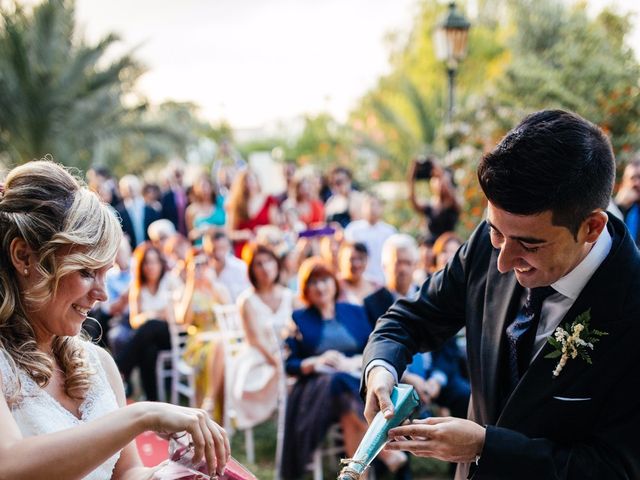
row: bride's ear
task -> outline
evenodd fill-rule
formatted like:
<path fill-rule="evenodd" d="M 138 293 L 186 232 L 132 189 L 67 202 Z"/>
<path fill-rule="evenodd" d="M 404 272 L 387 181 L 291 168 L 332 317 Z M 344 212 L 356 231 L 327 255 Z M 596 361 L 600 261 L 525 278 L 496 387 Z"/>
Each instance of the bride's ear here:
<path fill-rule="evenodd" d="M 25 240 L 19 237 L 15 237 L 11 242 L 9 249 L 10 259 L 12 264 L 18 273 L 18 275 L 28 277 L 31 270 L 35 265 L 35 257 L 34 253 Z"/>

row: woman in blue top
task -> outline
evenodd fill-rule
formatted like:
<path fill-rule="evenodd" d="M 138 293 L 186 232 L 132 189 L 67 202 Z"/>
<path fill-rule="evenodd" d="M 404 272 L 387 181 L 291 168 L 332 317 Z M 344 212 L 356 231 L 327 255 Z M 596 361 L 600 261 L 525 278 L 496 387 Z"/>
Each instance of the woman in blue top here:
<path fill-rule="evenodd" d="M 202 235 L 210 228 L 223 227 L 225 223 L 226 217 L 224 207 L 224 201 L 221 195 L 216 194 L 214 186 L 208 174 L 202 173 L 193 184 L 193 192 L 196 200 L 187 207 L 185 215 L 189 239 L 197 246 L 202 245 Z"/>
<path fill-rule="evenodd" d="M 338 281 L 330 266 L 318 257 L 313 257 L 304 261 L 299 270 L 299 283 L 301 298 L 308 307 L 294 311 L 292 329 L 286 341 L 288 354 L 285 365 L 288 374 L 299 377 L 287 401 L 282 476 L 286 479 L 300 478 L 311 460 L 313 452 L 322 442 L 329 427 L 338 421 L 342 427 L 345 450 L 348 456 L 353 455 L 367 427 L 363 414 L 363 402 L 358 393 L 361 370 L 361 355 L 371 330 L 364 308 L 356 305 L 336 302 L 339 294 Z M 393 471 L 406 461 L 406 456 L 401 452 L 384 451 L 380 457 Z"/>

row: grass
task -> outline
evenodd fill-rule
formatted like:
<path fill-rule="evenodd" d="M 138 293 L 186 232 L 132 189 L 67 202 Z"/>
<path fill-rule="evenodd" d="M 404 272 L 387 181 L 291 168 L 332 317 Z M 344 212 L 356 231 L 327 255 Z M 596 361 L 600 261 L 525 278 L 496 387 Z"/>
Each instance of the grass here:
<path fill-rule="evenodd" d="M 242 432 L 236 432 L 232 439 L 232 453 L 234 457 L 248 468 L 260 480 L 273 480 L 275 467 L 276 429 L 275 421 L 271 420 L 254 428 L 254 433 L 256 464 L 247 464 L 244 443 L 244 436 Z M 411 463 L 414 480 L 446 480 L 452 478 L 448 473 L 448 464 L 437 460 L 412 457 Z M 336 479 L 339 468 L 337 458 L 335 464 L 330 466 L 330 462 L 325 462 L 324 469 L 324 478 L 328 480 Z M 304 480 L 312 479 L 311 474 L 307 474 Z"/>

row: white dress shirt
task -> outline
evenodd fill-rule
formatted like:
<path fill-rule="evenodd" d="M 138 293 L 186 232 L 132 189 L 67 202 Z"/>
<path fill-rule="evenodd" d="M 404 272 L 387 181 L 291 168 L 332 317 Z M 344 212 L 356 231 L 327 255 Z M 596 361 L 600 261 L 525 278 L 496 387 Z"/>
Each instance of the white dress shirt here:
<path fill-rule="evenodd" d="M 606 227 L 605 227 L 588 254 L 576 267 L 551 285 L 557 292 L 547 297 L 543 303 L 533 349 L 536 355 L 532 355 L 531 362 L 535 359 L 544 346 L 548 337 L 552 335 L 587 283 L 608 255 L 612 246 L 612 238 Z"/>

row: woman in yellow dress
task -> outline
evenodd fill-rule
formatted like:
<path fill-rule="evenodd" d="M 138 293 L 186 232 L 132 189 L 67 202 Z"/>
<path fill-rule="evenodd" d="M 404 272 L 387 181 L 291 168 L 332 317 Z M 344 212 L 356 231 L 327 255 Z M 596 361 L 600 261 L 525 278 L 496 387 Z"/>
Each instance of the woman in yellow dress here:
<path fill-rule="evenodd" d="M 200 338 L 199 333 L 218 330 L 212 307 L 217 304 L 228 304 L 232 302 L 230 294 L 225 286 L 216 279 L 215 271 L 208 263 L 208 258 L 204 255 L 191 252 L 187 257 L 186 278 L 186 283 L 183 297 L 178 309 L 176 321 L 186 327 L 189 338 L 184 354 L 185 360 L 196 369 L 196 401 L 201 404 L 203 409 L 213 413 L 214 418 L 222 419 L 222 407 L 224 371 L 224 359 L 222 347 L 219 340 L 205 339 Z"/>

